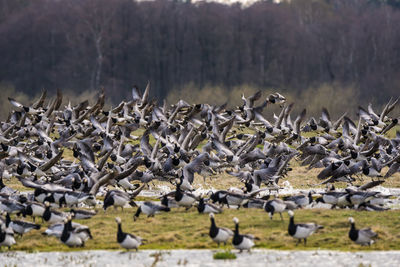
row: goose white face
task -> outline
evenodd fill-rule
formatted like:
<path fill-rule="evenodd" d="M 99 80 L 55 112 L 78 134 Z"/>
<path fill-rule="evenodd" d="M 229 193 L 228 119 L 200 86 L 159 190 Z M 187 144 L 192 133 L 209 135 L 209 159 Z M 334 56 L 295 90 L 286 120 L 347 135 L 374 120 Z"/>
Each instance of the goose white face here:
<path fill-rule="evenodd" d="M 115 220 L 117 223 L 121 223 L 121 219 L 118 217 L 116 217 Z"/>
<path fill-rule="evenodd" d="M 290 210 L 289 209 L 288 214 L 291 218 L 292 217 L 294 216 L 294 212 Z"/>
<path fill-rule="evenodd" d="M 236 225 L 237 224 L 239 223 L 239 219 L 235 217 L 234 216 L 233 221 Z"/>
<path fill-rule="evenodd" d="M 350 223 L 354 223 L 354 219 L 352 217 L 348 217 L 350 218 L 348 219 Z"/>

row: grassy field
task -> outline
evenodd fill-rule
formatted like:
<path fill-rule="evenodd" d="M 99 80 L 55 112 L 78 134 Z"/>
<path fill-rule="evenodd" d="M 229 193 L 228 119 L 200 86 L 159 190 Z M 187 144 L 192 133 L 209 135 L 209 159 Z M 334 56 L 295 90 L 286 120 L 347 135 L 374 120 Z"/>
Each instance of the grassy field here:
<path fill-rule="evenodd" d="M 218 226 L 233 228 L 232 218 L 237 216 L 240 220 L 240 232 L 252 234 L 261 239 L 255 243 L 257 248 L 278 249 L 288 250 L 293 249 L 303 250 L 307 249 L 356 250 L 389 250 L 400 249 L 400 235 L 398 223 L 400 216 L 400 212 L 396 211 L 376 212 L 358 212 L 351 210 L 295 210 L 295 222 L 315 222 L 324 226 L 324 228 L 310 237 L 306 247 L 302 244 L 296 246 L 295 240 L 287 234 L 288 220 L 288 215 L 284 213 L 284 221 L 280 221 L 279 214 L 271 221 L 264 210 L 244 209 L 235 210 L 229 209 L 222 214 L 216 215 L 216 222 Z M 122 225 L 125 232 L 133 233 L 147 240 L 141 249 L 178 249 L 182 248 L 191 249 L 210 249 L 217 248 L 216 244 L 212 242 L 208 235 L 208 230 L 210 224 L 208 214 L 198 214 L 197 210 L 193 208 L 188 211 L 181 209 L 173 210 L 169 213 L 158 214 L 153 219 L 142 215 L 136 222 L 133 221 L 134 207 L 123 211 L 110 209 L 107 213 L 101 212 L 90 220 L 77 222 L 90 226 L 94 240 L 88 240 L 84 249 L 121 249 L 116 241 L 117 225 L 114 219 L 117 215 L 122 218 Z M 22 250 L 30 252 L 41 251 L 69 251 L 82 250 L 82 248 L 76 248 L 70 249 L 54 237 L 41 236 L 43 229 L 26 234 L 17 241 L 17 245 L 13 246 L 11 250 Z M 349 228 L 348 217 L 355 217 L 357 227 L 361 228 L 369 226 L 378 233 L 377 242 L 370 247 L 362 247 L 352 243 L 347 235 Z M 221 248 L 232 248 L 231 243 Z"/>
<path fill-rule="evenodd" d="M 222 215 L 216 215 L 216 225 L 233 228 L 232 218 L 236 216 L 241 220 L 240 227 L 242 233 L 250 233 L 260 238 L 256 243 L 256 247 L 274 249 L 313 249 L 317 248 L 339 250 L 383 250 L 400 249 L 400 228 L 398 224 L 400 217 L 400 211 L 372 212 L 359 212 L 351 210 L 299 210 L 295 212 L 295 222 L 316 222 L 323 225 L 324 229 L 310 237 L 306 248 L 302 245 L 296 246 L 295 241 L 287 234 L 288 215 L 284 215 L 286 221 L 282 222 L 279 218 L 279 214 L 272 222 L 263 210 L 241 209 L 239 210 L 225 210 Z M 167 214 L 160 214 L 153 218 L 146 218 L 143 214 L 137 222 L 133 222 L 133 215 L 136 209 L 127 209 L 123 211 L 110 209 L 105 213 L 99 209 L 99 214 L 90 220 L 78 222 L 89 226 L 95 239 L 87 241 L 85 249 L 119 249 L 116 239 L 117 226 L 114 219 L 117 215 L 122 218 L 124 231 L 136 234 L 147 240 L 141 249 L 215 248 L 217 247 L 208 236 L 209 219 L 208 215 L 198 214 L 195 208 L 188 211 L 181 209 L 174 210 Z M 40 235 L 46 228 L 44 224 L 40 231 L 34 231 L 17 240 L 17 244 L 11 250 L 38 251 L 61 251 L 80 250 L 80 248 L 69 249 L 54 237 L 47 237 Z M 280 181 L 281 185 L 285 181 L 289 181 L 292 187 L 306 190 L 320 182 L 316 177 L 320 169 L 309 170 L 305 167 L 300 166 L 294 158 L 290 163 L 293 170 L 289 172 L 288 176 Z M 378 242 L 370 247 L 361 247 L 352 243 L 347 236 L 349 225 L 347 220 L 349 216 L 354 216 L 358 227 L 370 227 L 379 234 Z M 213 175 L 204 182 L 202 178 L 196 175 L 194 187 L 224 189 L 243 186 L 237 178 L 224 173 Z M 387 179 L 383 186 L 390 187 L 400 187 L 400 174 L 398 173 Z M 5 180 L 5 184 L 15 189 L 22 191 L 31 190 L 22 186 L 17 179 L 13 178 L 9 181 Z M 359 177 L 354 185 L 361 185 L 371 180 L 368 178 Z M 71 151 L 65 150 L 63 157 L 67 159 L 72 159 Z M 164 182 L 155 182 L 155 185 L 166 185 L 173 188 L 171 184 Z M 338 183 L 336 187 L 345 187 L 346 183 Z M 140 196 L 137 200 L 151 200 Z M 224 248 L 231 249 L 230 244 Z M 386 172 L 385 168 L 382 173 Z"/>

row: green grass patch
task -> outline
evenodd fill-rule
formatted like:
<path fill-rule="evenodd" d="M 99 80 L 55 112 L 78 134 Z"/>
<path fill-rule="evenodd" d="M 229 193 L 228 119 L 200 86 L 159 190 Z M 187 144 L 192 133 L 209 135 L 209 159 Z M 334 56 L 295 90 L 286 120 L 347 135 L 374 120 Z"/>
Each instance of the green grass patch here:
<path fill-rule="evenodd" d="M 238 258 L 235 256 L 237 255 L 232 252 L 228 250 L 224 250 L 226 251 L 222 251 L 214 253 L 213 258 L 213 259 L 220 260 L 230 260 Z"/>
<path fill-rule="evenodd" d="M 295 222 L 315 222 L 325 227 L 307 239 L 307 246 L 301 245 L 296 246 L 296 240 L 289 236 L 287 230 L 289 219 L 288 215 L 284 213 L 284 221 L 280 220 L 279 215 L 275 215 L 273 220 L 270 220 L 266 212 L 258 209 L 242 209 L 227 209 L 222 213 L 215 216 L 217 226 L 234 229 L 233 217 L 238 217 L 240 221 L 240 232 L 244 234 L 252 234 L 259 238 L 255 243 L 257 248 L 292 250 L 301 250 L 324 249 L 348 251 L 369 250 L 395 250 L 400 249 L 400 235 L 398 229 L 399 211 L 372 212 L 348 210 L 295 210 Z M 208 214 L 199 214 L 195 208 L 186 211 L 182 208 L 174 209 L 170 212 L 158 214 L 154 217 L 148 218 L 142 214 L 136 222 L 133 221 L 133 215 L 137 208 L 127 208 L 123 211 L 110 209 L 105 213 L 101 210 L 90 220 L 76 221 L 90 227 L 93 236 L 93 240 L 88 240 L 84 248 L 69 248 L 60 242 L 57 238 L 45 236 L 41 234 L 46 228 L 47 224 L 42 224 L 42 230 L 32 231 L 21 238 L 16 238 L 17 244 L 10 249 L 30 252 L 41 251 L 72 251 L 93 249 L 116 250 L 121 249 L 116 240 L 117 228 L 115 217 L 121 217 L 123 230 L 140 236 L 146 240 L 144 245 L 139 249 L 214 249 L 218 248 L 208 235 L 210 222 Z M 371 247 L 362 247 L 353 243 L 348 237 L 349 225 L 348 220 L 350 216 L 355 218 L 357 228 L 370 227 L 380 236 Z M 233 249 L 230 242 L 223 249 Z"/>

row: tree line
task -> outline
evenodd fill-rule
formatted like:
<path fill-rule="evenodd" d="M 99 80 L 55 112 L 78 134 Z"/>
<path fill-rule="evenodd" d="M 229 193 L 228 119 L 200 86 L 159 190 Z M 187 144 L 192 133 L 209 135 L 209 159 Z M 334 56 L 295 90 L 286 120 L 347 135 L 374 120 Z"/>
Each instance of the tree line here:
<path fill-rule="evenodd" d="M 326 84 L 335 84 L 334 88 L 340 87 L 355 90 L 358 100 L 382 103 L 392 96 L 398 95 L 400 84 L 400 22 L 399 1 L 357 0 L 291 0 L 277 4 L 272 1 L 261 1 L 248 7 L 237 4 L 231 6 L 209 2 L 173 1 L 91 0 L 0 0 L 0 83 L 10 85 L 18 91 L 32 96 L 44 88 L 50 91 L 61 89 L 79 93 L 86 90 L 93 91 L 103 88 L 112 99 L 117 101 L 129 96 L 131 87 L 136 84 L 142 88 L 150 81 L 154 98 L 161 100 L 190 85 L 200 89 L 209 86 L 221 86 L 227 91 L 245 84 L 257 88 L 301 94 L 310 88 Z"/>

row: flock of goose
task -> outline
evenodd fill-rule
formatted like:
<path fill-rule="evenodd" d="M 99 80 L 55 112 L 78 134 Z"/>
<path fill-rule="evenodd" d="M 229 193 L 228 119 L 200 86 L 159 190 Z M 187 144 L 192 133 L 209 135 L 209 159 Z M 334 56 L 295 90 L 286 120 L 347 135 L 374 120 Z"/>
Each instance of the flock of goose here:
<path fill-rule="evenodd" d="M 378 211 L 387 209 L 384 204 L 390 197 L 372 189 L 400 170 L 400 133 L 390 139 L 384 134 L 398 124 L 398 119 L 390 116 L 399 99 L 389 101 L 380 114 L 375 112 L 370 104 L 367 109 L 358 107 L 359 118 L 355 122 L 344 114 L 335 122 L 324 107 L 320 119 L 307 118 L 305 109 L 291 121 L 293 103 L 289 104 L 279 92 L 262 99 L 262 93 L 258 92 L 248 97 L 242 96 L 243 105 L 230 109 L 226 105 L 216 106 L 205 104 L 191 105 L 182 100 L 171 106 L 159 106 L 149 98 L 149 84 L 142 95 L 137 87 L 132 88 L 132 99 L 106 110 L 104 91 L 91 107 L 87 100 L 75 106 L 69 104 L 63 108 L 61 91 L 47 103 L 45 90 L 34 104 L 27 106 L 9 98 L 13 108 L 6 121 L 0 124 L 0 213 L 0 246 L 11 247 L 15 242 L 14 235 L 22 235 L 32 230 L 38 230 L 43 226 L 34 222 L 38 216 L 48 227 L 42 234 L 56 237 L 69 247 L 83 246 L 92 237 L 89 227 L 72 221 L 76 219 L 89 219 L 97 214 L 95 208 L 101 198 L 104 211 L 111 207 L 139 206 L 132 219 L 137 220 L 142 213 L 149 216 L 179 207 L 190 208 L 196 205 L 199 213 L 209 213 L 211 222 L 209 235 L 217 243 L 226 243 L 231 237 L 233 246 L 240 250 L 249 250 L 254 244 L 254 236 L 239 234 L 239 220 L 234 218 L 235 230 L 216 227 L 214 214 L 223 212 L 224 206 L 238 208 L 257 208 L 265 210 L 271 218 L 277 213 L 288 212 L 290 219 L 287 233 L 305 244 L 308 237 L 323 226 L 313 223 L 295 224 L 293 210 L 323 203 L 333 208 L 346 208 Z M 291 171 L 290 160 L 296 160 L 309 168 L 321 168 L 317 178 L 328 187 L 315 198 L 315 191 L 278 198 L 279 182 Z M 244 184 L 242 189 L 211 190 L 206 194 L 196 194 L 193 180 L 212 178 L 218 184 L 218 175 L 225 172 Z M 162 195 L 159 203 L 150 201 L 138 202 L 133 201 L 144 188 L 156 180 L 170 182 L 176 189 Z M 348 218 L 351 225 L 349 238 L 360 245 L 371 245 L 376 234 L 370 229 L 355 229 L 354 219 Z M 125 249 L 137 249 L 142 243 L 141 237 L 123 232 L 121 218 L 115 218 L 118 225 L 117 241 Z M 3 180 L 15 179 L 32 191 L 20 192 L 4 184 Z M 271 119 L 264 118 L 263 111 L 271 105 L 280 106 L 280 112 Z M 358 188 L 351 183 L 365 176 L 373 177 L 372 181 Z M 350 184 L 345 190 L 336 190 L 333 184 L 339 181 Z M 32 217 L 33 222 L 28 222 L 20 217 Z M 63 158 L 67 152 L 73 152 L 70 158 Z M 382 173 L 383 167 L 388 167 L 386 172 Z"/>

